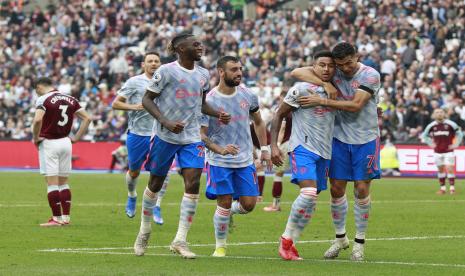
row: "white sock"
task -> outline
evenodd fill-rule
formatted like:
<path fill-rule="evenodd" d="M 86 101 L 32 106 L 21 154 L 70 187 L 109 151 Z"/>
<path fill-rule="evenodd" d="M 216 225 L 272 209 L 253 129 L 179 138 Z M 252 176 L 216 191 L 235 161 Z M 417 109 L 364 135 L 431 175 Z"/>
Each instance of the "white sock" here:
<path fill-rule="evenodd" d="M 187 239 L 187 234 L 189 230 L 193 220 L 196 210 L 198 202 L 199 196 L 198 194 L 190 194 L 184 193 L 184 195 L 181 203 L 180 214 L 178 229 L 176 236 L 174 241 L 180 241 L 185 242 Z"/>
<path fill-rule="evenodd" d="M 317 195 L 317 189 L 312 187 L 306 188 L 300 188 L 300 193 L 292 205 L 284 233 L 282 235 L 283 238 L 296 240 L 299 238 L 300 234 L 308 223 L 310 219 L 314 209 L 316 203 Z M 308 214 L 308 216 L 305 215 Z"/>
<path fill-rule="evenodd" d="M 216 248 L 222 247 L 226 247 L 226 242 L 228 231 L 230 220 L 230 209 L 226 209 L 219 206 L 217 206 L 217 208 L 213 218 L 215 233 L 216 244 Z"/>
<path fill-rule="evenodd" d="M 128 192 L 128 196 L 131 197 L 137 197 L 137 195 L 136 186 L 138 181 L 138 177 L 134 178 L 131 177 L 128 170 L 128 172 L 126 174 L 126 178 L 125 176 Z"/>
<path fill-rule="evenodd" d="M 234 201 L 232 204 L 231 210 L 231 214 L 246 214 L 249 212 L 243 208 L 239 201 Z"/>
<path fill-rule="evenodd" d="M 157 198 L 157 193 L 152 193 L 154 192 L 150 191 L 148 187 L 146 187 L 144 193 L 142 202 L 141 221 L 140 232 L 143 233 L 147 233 L 151 232 L 151 226 L 153 213 L 153 209 L 155 205 Z"/>

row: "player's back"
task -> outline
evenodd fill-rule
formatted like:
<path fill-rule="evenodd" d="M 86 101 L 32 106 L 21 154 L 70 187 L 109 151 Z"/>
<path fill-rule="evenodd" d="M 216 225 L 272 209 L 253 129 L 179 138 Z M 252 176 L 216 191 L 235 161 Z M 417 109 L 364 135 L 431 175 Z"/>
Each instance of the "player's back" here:
<path fill-rule="evenodd" d="M 78 101 L 74 97 L 57 92 L 50 92 L 38 98 L 36 104 L 36 108 L 39 108 L 45 111 L 40 136 L 49 139 L 59 139 L 68 136 L 71 130 L 75 112 L 79 110 L 81 107 Z"/>
<path fill-rule="evenodd" d="M 339 91 L 338 100 L 344 100 L 349 101 L 353 99 L 357 90 L 362 89 L 373 95 L 360 112 L 337 111 L 334 132 L 334 137 L 345 143 L 352 144 L 363 144 L 371 141 L 375 139 L 379 136 L 379 132 L 377 116 L 378 91 L 380 87 L 380 75 L 376 70 L 366 65 L 360 64 L 359 70 L 352 78 L 348 78 L 338 69 L 333 79 Z"/>

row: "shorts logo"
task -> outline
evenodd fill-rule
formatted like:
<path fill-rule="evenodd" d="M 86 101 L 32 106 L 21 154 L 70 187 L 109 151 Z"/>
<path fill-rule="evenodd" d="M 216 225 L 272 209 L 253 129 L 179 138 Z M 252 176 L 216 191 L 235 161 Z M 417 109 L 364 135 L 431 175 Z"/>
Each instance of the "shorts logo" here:
<path fill-rule="evenodd" d="M 198 151 L 198 155 L 199 157 L 203 157 L 204 155 L 204 146 L 202 145 L 197 145 L 196 148 L 199 152 Z"/>
<path fill-rule="evenodd" d="M 306 171 L 308 171 L 306 167 L 301 167 L 299 168 L 300 174 L 304 174 L 308 172 Z"/>

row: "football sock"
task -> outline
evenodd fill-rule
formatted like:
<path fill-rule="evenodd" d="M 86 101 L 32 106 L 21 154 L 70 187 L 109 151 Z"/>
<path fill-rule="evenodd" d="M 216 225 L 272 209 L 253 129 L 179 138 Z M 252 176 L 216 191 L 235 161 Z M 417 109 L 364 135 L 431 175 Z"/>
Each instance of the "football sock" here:
<path fill-rule="evenodd" d="M 161 205 L 162 200 L 166 192 L 167 186 L 169 182 L 169 175 L 167 175 L 164 181 L 163 185 L 161 189 L 158 193 L 158 198 L 156 204 L 157 207 L 160 207 Z"/>
<path fill-rule="evenodd" d="M 294 230 L 292 239 L 293 239 L 294 244 L 297 243 L 298 239 L 299 239 L 301 234 L 310 221 L 313 214 L 315 210 L 316 205 L 318 196 L 315 189 L 315 194 L 311 196 L 311 201 L 312 201 L 310 205 L 306 210 L 304 214 L 300 220 L 298 221 L 297 226 Z"/>
<path fill-rule="evenodd" d="M 216 211 L 213 218 L 215 232 L 216 244 L 216 248 L 223 247 L 227 246 L 226 245 L 226 240 L 229 226 L 230 218 L 230 209 L 226 209 L 219 206 L 217 206 Z"/>
<path fill-rule="evenodd" d="M 258 184 L 259 191 L 259 195 L 262 196 L 265 182 L 265 172 L 263 171 L 259 171 L 261 172 L 257 172 Z"/>
<path fill-rule="evenodd" d="M 194 215 L 195 215 L 198 202 L 199 198 L 199 194 L 190 194 L 184 193 L 184 195 L 181 203 L 180 214 L 178 229 L 176 236 L 174 240 L 177 241 L 186 241 L 187 235 L 193 220 Z"/>
<path fill-rule="evenodd" d="M 68 222 L 69 222 L 69 218 L 71 205 L 71 192 L 68 184 L 63 184 L 65 185 L 60 185 L 58 186 L 59 190 L 61 204 L 63 221 Z"/>
<path fill-rule="evenodd" d="M 336 233 L 336 235 L 341 235 L 346 233 L 346 228 L 345 230 L 346 222 L 346 218 L 348 210 L 348 204 L 347 199 L 345 194 L 343 197 L 339 198 L 331 198 L 331 210 L 332 218 Z"/>
<path fill-rule="evenodd" d="M 440 186 L 441 186 L 441 190 L 445 190 L 444 191 L 446 190 L 445 183 L 446 174 L 444 173 L 438 173 L 438 177 Z"/>
<path fill-rule="evenodd" d="M 60 195 L 58 185 L 48 185 L 47 188 L 48 196 L 48 200 L 50 208 L 51 208 L 53 217 L 58 221 L 61 220 L 61 214 L 62 216 L 61 207 Z"/>
<path fill-rule="evenodd" d="M 128 192 L 128 196 L 131 197 L 137 197 L 136 186 L 138 181 L 138 177 L 134 178 L 131 177 L 128 170 L 128 172 L 126 174 L 126 181 Z"/>
<path fill-rule="evenodd" d="M 305 227 L 309 220 L 313 211 L 313 209 L 316 203 L 317 195 L 317 189 L 312 187 L 306 188 L 300 188 L 300 193 L 293 203 L 291 209 L 286 226 L 285 230 L 282 237 L 286 239 L 297 239 L 302 231 Z M 305 218 L 305 214 L 309 211 L 309 216 Z"/>
<path fill-rule="evenodd" d="M 143 196 L 142 204 L 141 221 L 140 232 L 143 233 L 147 233 L 151 232 L 151 225 L 153 213 L 153 209 L 155 205 L 157 198 L 157 193 L 153 193 L 148 187 L 146 187 Z"/>
<path fill-rule="evenodd" d="M 279 206 L 280 200 L 282 193 L 282 178 L 278 176 L 275 176 L 274 179 L 272 191 L 273 201 L 273 206 Z"/>
<path fill-rule="evenodd" d="M 453 191 L 455 190 L 454 184 L 455 186 L 455 174 L 447 174 L 448 182 L 449 180 L 450 190 Z"/>
<path fill-rule="evenodd" d="M 249 212 L 243 208 L 239 201 L 234 201 L 232 204 L 231 210 L 231 214 L 246 214 Z"/>
<path fill-rule="evenodd" d="M 365 238 L 365 234 L 367 227 L 369 215 L 369 212 L 371 205 L 370 195 L 365 198 L 361 199 L 355 198 L 354 211 L 355 220 L 356 232 L 355 239 L 362 240 L 366 239 Z"/>

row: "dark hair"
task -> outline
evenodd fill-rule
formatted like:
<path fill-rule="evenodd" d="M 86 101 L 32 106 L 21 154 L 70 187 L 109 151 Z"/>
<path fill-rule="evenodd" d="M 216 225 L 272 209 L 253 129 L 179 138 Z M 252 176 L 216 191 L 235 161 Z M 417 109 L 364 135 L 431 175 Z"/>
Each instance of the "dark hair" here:
<path fill-rule="evenodd" d="M 156 51 L 148 51 L 144 54 L 143 58 L 143 62 L 145 62 L 147 56 L 151 55 L 155 55 L 160 58 L 160 54 Z"/>
<path fill-rule="evenodd" d="M 340 42 L 342 43 L 338 43 L 334 48 L 333 47 L 332 54 L 335 59 L 343 59 L 349 56 L 353 55 L 357 53 L 357 49 L 351 44 L 347 42 Z"/>
<path fill-rule="evenodd" d="M 176 53 L 177 49 L 177 48 L 181 42 L 182 43 L 185 39 L 195 36 L 193 34 L 185 32 L 183 32 L 178 34 L 171 40 L 171 41 L 168 46 L 168 51 L 173 54 Z"/>
<path fill-rule="evenodd" d="M 313 56 L 314 61 L 315 61 L 319 58 L 322 57 L 326 57 L 333 58 L 333 55 L 331 51 L 327 50 L 324 50 L 316 52 Z"/>
<path fill-rule="evenodd" d="M 53 84 L 52 80 L 50 78 L 46 77 L 42 77 L 38 79 L 37 79 L 34 84 L 34 88 L 37 88 L 38 85 L 52 86 Z"/>
<path fill-rule="evenodd" d="M 219 68 L 224 69 L 227 62 L 231 62 L 230 61 L 235 63 L 240 62 L 239 58 L 232 56 L 223 56 L 218 60 L 216 65 L 218 70 Z"/>

